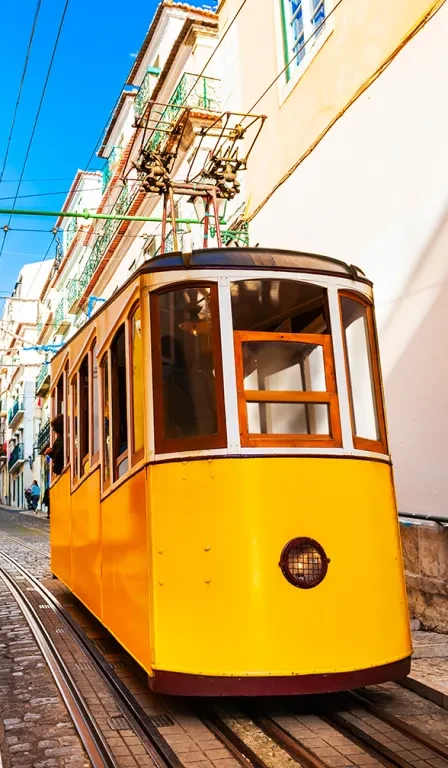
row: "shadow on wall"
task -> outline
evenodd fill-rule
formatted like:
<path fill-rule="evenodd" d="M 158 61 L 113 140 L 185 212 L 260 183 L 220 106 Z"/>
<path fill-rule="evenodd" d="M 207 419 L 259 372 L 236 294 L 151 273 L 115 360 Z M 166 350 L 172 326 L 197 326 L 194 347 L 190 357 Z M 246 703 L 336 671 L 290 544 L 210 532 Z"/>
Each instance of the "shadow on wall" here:
<path fill-rule="evenodd" d="M 415 512 L 448 515 L 448 463 L 447 459 L 448 411 L 448 212 L 423 251 L 418 264 L 407 281 L 400 296 L 393 301 L 394 307 L 389 315 L 385 304 L 383 308 L 387 317 L 383 324 L 379 323 L 380 346 L 383 352 L 383 369 L 389 431 L 400 513 Z M 378 305 L 377 312 L 381 319 L 382 307 Z"/>

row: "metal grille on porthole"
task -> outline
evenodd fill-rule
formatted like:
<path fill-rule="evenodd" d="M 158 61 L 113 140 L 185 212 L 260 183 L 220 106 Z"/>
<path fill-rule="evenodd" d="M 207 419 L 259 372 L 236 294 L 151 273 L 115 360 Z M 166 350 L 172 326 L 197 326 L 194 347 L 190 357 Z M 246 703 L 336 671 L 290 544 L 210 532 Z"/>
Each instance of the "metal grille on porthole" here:
<path fill-rule="evenodd" d="M 327 572 L 329 560 L 320 544 L 313 540 L 308 538 L 302 537 L 290 541 L 283 550 L 280 562 L 280 566 L 284 575 L 291 584 L 305 589 L 317 586 L 324 578 Z"/>

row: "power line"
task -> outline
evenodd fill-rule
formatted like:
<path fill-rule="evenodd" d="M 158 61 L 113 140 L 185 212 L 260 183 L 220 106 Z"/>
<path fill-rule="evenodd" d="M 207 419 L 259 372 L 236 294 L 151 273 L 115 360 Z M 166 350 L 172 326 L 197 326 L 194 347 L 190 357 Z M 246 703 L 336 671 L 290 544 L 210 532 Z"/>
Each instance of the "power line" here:
<path fill-rule="evenodd" d="M 32 130 L 25 156 L 13 205 L 13 210 L 15 206 L 25 170 L 33 142 L 43 102 L 48 84 L 54 61 L 59 41 L 68 7 L 70 0 L 66 0 L 60 21 L 57 34 L 54 45 L 39 103 Z M 7 229 L 5 229 L 3 239 L 0 250 L 0 258 L 1 258 L 7 234 Z M 7 226 L 10 226 L 12 215 L 11 213 Z"/>
<path fill-rule="evenodd" d="M 68 177 L 46 178 L 23 179 L 21 184 L 28 183 L 42 182 L 53 181 L 69 181 L 73 180 L 73 176 Z M 1 179 L 0 183 L 17 183 L 20 181 L 17 179 Z"/>
<path fill-rule="evenodd" d="M 28 65 L 30 53 L 33 41 L 41 5 L 41 0 L 38 0 L 35 12 L 27 50 L 16 102 L 7 142 L 7 146 L 2 168 L 0 175 L 0 183 L 2 181 L 6 166 L 15 125 L 18 110 L 20 102 Z"/>
<path fill-rule="evenodd" d="M 35 193 L 19 195 L 15 198 L 18 199 L 36 197 L 49 196 L 60 195 L 64 194 L 65 195 L 69 194 L 72 190 L 64 190 L 60 191 L 57 191 L 41 193 Z M 8 195 L 10 196 L 0 197 L 0 201 L 14 199 L 15 195 Z M 100 188 L 98 187 L 94 188 L 87 188 L 82 190 L 83 193 L 92 191 L 96 191 Z M 122 186 L 121 182 L 108 186 L 108 189 L 112 189 L 118 186 Z"/>

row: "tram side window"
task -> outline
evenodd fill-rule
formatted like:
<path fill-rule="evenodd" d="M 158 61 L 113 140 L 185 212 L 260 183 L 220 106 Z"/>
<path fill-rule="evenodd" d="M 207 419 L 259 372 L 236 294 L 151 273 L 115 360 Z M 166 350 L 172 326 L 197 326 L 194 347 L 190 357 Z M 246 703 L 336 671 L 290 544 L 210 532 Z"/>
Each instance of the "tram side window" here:
<path fill-rule="evenodd" d="M 127 393 L 126 343 L 125 324 L 123 324 L 117 332 L 111 346 L 111 364 L 113 373 L 112 382 L 112 408 L 113 424 L 112 428 L 113 442 L 113 480 L 120 478 L 129 468 L 128 447 Z"/>
<path fill-rule="evenodd" d="M 339 445 L 341 441 L 339 416 L 327 304 L 326 290 L 313 284 L 289 280 L 260 279 L 237 281 L 231 284 L 231 292 L 238 393 L 242 440 L 244 445 L 303 445 L 314 444 L 322 446 Z"/>
<path fill-rule="evenodd" d="M 151 316 L 153 347 L 155 406 L 156 451 L 165 452 L 222 447 L 226 445 L 217 291 L 216 285 L 180 288 L 152 296 Z"/>
<path fill-rule="evenodd" d="M 92 347 L 91 356 L 92 354 L 92 414 L 92 464 L 97 461 L 99 452 L 99 402 L 98 379 L 97 345 L 96 341 Z"/>
<path fill-rule="evenodd" d="M 143 389 L 143 361 L 142 357 L 143 353 L 141 319 L 141 309 L 139 305 L 132 314 L 130 321 L 131 338 L 132 392 L 132 451 L 133 463 L 137 463 L 143 456 L 144 440 L 144 412 Z"/>
<path fill-rule="evenodd" d="M 347 364 L 347 369 L 350 388 L 350 397 L 352 421 L 355 447 L 364 448 L 382 448 L 374 444 L 385 443 L 385 436 L 383 427 L 382 408 L 378 364 L 375 346 L 373 312 L 372 307 L 360 299 L 341 293 L 340 298 L 341 313 Z M 364 444 L 368 440 L 372 445 Z"/>
<path fill-rule="evenodd" d="M 109 385 L 109 359 L 107 353 L 103 359 L 100 366 L 101 370 L 102 399 L 103 411 L 103 444 L 104 448 L 103 461 L 103 485 L 105 489 L 110 485 L 110 458 L 111 454 L 110 437 L 110 408 Z"/>
<path fill-rule="evenodd" d="M 90 424 L 89 401 L 89 364 L 88 355 L 86 355 L 80 367 L 79 374 L 79 446 L 80 468 L 80 476 L 83 476 L 89 467 L 89 430 Z"/>
<path fill-rule="evenodd" d="M 73 453 L 72 457 L 73 463 L 73 478 L 76 480 L 79 476 L 79 465 L 78 461 L 79 451 L 79 440 L 78 417 L 78 376 L 76 375 L 72 383 L 72 392 L 73 414 Z"/>

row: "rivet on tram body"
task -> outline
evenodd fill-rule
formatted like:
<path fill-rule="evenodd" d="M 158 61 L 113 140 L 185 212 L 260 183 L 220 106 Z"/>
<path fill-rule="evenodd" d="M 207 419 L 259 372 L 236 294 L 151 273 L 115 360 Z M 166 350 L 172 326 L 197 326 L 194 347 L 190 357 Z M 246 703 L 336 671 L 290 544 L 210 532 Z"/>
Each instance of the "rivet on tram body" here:
<path fill-rule="evenodd" d="M 209 578 L 205 578 L 204 580 L 206 584 L 209 584 L 211 581 L 211 579 Z"/>
<path fill-rule="evenodd" d="M 212 463 L 212 459 L 210 458 L 207 460 L 210 465 Z"/>
<path fill-rule="evenodd" d="M 158 552 L 158 554 L 163 554 L 164 550 L 163 552 L 163 549 L 159 549 Z"/>
<path fill-rule="evenodd" d="M 159 585 L 162 586 L 164 585 L 164 581 L 163 580 L 159 580 Z"/>
<path fill-rule="evenodd" d="M 204 551 L 207 552 L 209 552 L 211 548 L 210 545 L 208 545 L 204 547 Z"/>
<path fill-rule="evenodd" d="M 184 464 L 182 465 L 186 465 L 187 463 L 187 462 L 185 459 L 182 463 Z"/>

